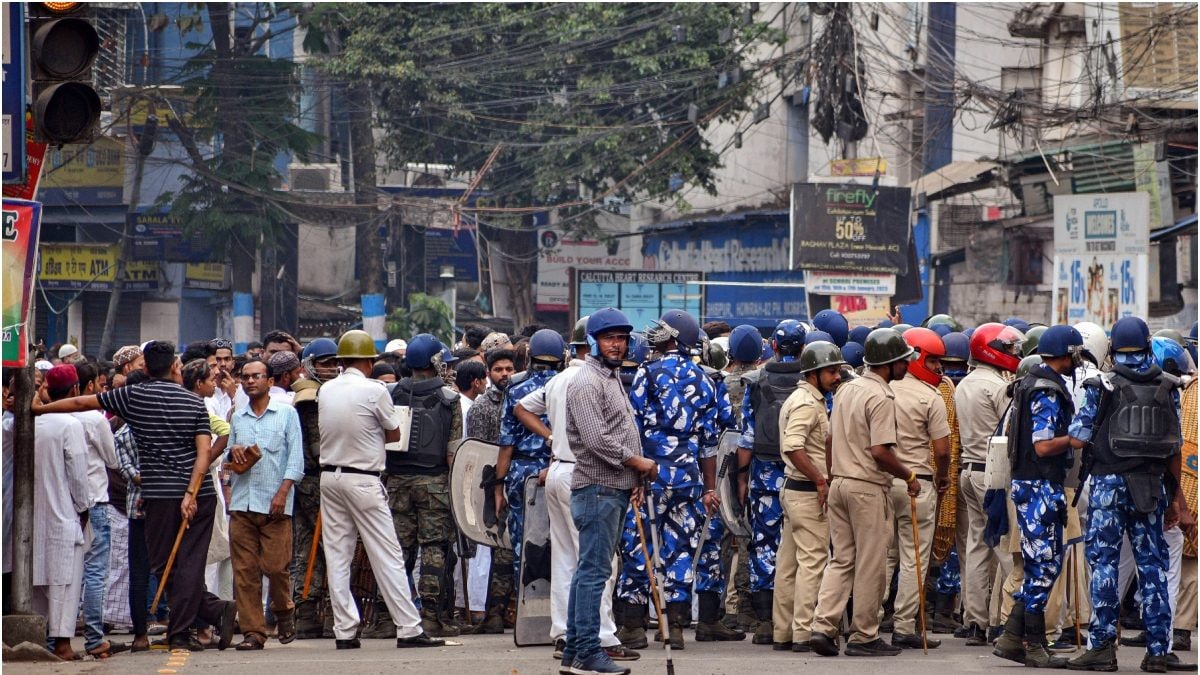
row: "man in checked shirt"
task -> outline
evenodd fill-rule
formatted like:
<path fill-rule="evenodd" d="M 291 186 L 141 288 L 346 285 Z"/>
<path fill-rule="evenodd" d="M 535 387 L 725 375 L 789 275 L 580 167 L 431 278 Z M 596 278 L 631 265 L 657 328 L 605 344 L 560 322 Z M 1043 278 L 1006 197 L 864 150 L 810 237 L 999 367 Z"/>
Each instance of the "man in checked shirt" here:
<path fill-rule="evenodd" d="M 600 645 L 599 632 L 601 599 L 630 500 L 641 502 L 640 481 L 653 477 L 658 471 L 656 461 L 641 456 L 641 442 L 630 404 L 617 373 L 626 350 L 632 326 L 621 311 L 607 307 L 590 315 L 586 326 L 590 351 L 574 382 L 572 396 L 567 399 L 567 437 L 577 460 L 572 479 L 571 515 L 580 536 L 579 563 L 573 578 L 568 605 L 567 635 L 559 673 L 597 673 L 626 675 L 631 671 L 616 665 Z"/>

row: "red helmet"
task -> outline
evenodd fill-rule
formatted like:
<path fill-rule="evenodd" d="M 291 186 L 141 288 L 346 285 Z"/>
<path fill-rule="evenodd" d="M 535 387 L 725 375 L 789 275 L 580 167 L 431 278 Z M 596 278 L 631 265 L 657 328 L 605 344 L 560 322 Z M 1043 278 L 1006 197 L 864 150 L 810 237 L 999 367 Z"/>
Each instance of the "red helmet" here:
<path fill-rule="evenodd" d="M 933 386 L 937 386 L 941 381 L 941 374 L 940 369 L 936 372 L 929 367 L 926 361 L 927 357 L 932 356 L 940 359 L 946 355 L 945 347 L 940 336 L 931 329 L 920 327 L 916 327 L 906 330 L 903 334 L 903 338 L 916 352 L 915 358 L 908 365 L 909 372 L 921 380 Z"/>
<path fill-rule="evenodd" d="M 972 334 L 970 342 L 970 355 L 975 361 L 991 365 L 1004 370 L 1015 373 L 1022 356 L 1023 333 L 1015 328 L 998 323 L 987 323 L 978 327 Z"/>

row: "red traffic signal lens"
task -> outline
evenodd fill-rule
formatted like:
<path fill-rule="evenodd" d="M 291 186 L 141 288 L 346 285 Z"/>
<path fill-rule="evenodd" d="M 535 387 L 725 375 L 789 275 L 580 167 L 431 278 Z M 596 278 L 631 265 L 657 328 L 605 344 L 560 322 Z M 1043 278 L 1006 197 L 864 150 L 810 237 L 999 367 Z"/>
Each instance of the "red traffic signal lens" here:
<path fill-rule="evenodd" d="M 88 21 L 77 18 L 66 18 L 46 22 L 37 27 L 33 38 L 32 53 L 37 62 L 38 67 L 51 79 L 66 79 L 75 77 L 86 71 L 96 58 L 100 45 L 100 41 L 95 29 Z"/>

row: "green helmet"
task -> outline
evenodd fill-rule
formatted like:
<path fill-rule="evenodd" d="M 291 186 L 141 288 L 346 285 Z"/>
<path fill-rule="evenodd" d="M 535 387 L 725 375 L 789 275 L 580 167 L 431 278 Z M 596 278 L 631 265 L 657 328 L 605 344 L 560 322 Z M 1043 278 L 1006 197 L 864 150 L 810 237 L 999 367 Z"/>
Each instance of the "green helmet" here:
<path fill-rule="evenodd" d="M 901 335 L 906 331 L 911 328 L 913 328 L 911 324 L 904 323 L 900 323 L 893 326 L 893 330 L 897 331 Z"/>
<path fill-rule="evenodd" d="M 343 334 L 338 341 L 337 357 L 345 359 L 374 359 L 378 355 L 374 341 L 367 332 L 360 330 L 350 330 Z"/>
<path fill-rule="evenodd" d="M 1016 372 L 1017 379 L 1024 378 L 1034 367 L 1043 363 L 1043 357 L 1037 354 L 1031 354 L 1022 359 L 1019 363 Z"/>
<path fill-rule="evenodd" d="M 584 315 L 578 319 L 572 331 L 569 346 L 574 347 L 584 347 L 588 346 L 586 329 L 587 325 L 588 316 Z"/>
<path fill-rule="evenodd" d="M 1151 337 L 1158 337 L 1167 338 L 1178 344 L 1182 347 L 1188 347 L 1181 332 L 1175 329 L 1167 328 L 1156 331 Z"/>
<path fill-rule="evenodd" d="M 846 365 L 841 350 L 831 342 L 819 340 L 805 346 L 799 358 L 800 372 L 804 374 L 830 366 Z"/>
<path fill-rule="evenodd" d="M 914 350 L 906 342 L 900 332 L 895 328 L 879 328 L 874 330 L 867 336 L 864 346 L 864 364 L 871 367 L 885 365 L 904 359 L 908 359 L 912 355 Z"/>
<path fill-rule="evenodd" d="M 1022 345 L 1022 349 L 1023 355 L 1027 356 L 1035 354 L 1042 334 L 1047 330 L 1047 326 L 1042 325 L 1031 327 L 1029 331 L 1025 333 L 1025 339 Z"/>
<path fill-rule="evenodd" d="M 961 332 L 962 328 L 961 324 L 951 316 L 947 314 L 936 314 L 926 319 L 921 326 L 932 329 L 937 325 L 945 325 L 949 327 L 952 332 Z"/>
<path fill-rule="evenodd" d="M 727 366 L 729 361 L 726 350 L 718 342 L 709 341 L 707 344 L 707 365 L 717 370 L 722 370 Z"/>

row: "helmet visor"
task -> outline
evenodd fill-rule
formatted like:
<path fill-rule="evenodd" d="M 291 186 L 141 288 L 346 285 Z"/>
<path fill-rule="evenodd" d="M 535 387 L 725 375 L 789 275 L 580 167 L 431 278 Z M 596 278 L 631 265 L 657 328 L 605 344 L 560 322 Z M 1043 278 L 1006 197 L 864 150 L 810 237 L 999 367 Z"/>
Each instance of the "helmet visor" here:
<path fill-rule="evenodd" d="M 1000 352 L 1008 354 L 1019 358 L 1023 356 L 1023 343 L 1025 338 L 1023 333 L 1015 328 L 1010 326 L 1005 326 L 987 345 Z"/>

